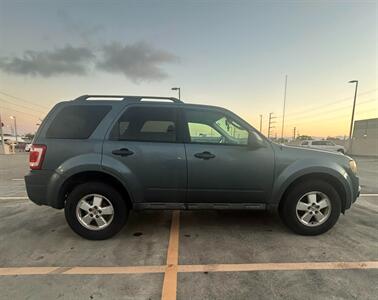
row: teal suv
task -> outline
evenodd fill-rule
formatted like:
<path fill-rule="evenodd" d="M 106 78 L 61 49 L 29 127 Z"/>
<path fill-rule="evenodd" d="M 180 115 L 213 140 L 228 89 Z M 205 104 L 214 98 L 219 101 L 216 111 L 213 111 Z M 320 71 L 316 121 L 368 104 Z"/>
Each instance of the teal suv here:
<path fill-rule="evenodd" d="M 186 104 L 175 98 L 162 97 L 85 95 L 74 100 L 61 102 L 52 109 L 42 123 L 35 137 L 30 152 L 30 172 L 24 177 L 29 197 L 34 203 L 65 210 L 66 221 L 76 233 L 88 239 L 106 239 L 117 233 L 124 226 L 130 209 L 211 209 L 258 210 L 277 209 L 285 225 L 297 233 L 307 235 L 320 234 L 330 229 L 338 220 L 340 213 L 344 213 L 359 196 L 359 184 L 355 161 L 348 156 L 337 153 L 279 145 L 270 141 L 245 121 L 233 113 L 223 108 L 205 105 Z"/>

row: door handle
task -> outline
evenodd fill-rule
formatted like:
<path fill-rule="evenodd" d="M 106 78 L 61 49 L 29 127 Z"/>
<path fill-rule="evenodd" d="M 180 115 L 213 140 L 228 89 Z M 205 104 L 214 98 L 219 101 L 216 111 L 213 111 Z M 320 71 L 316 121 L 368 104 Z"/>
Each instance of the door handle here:
<path fill-rule="evenodd" d="M 215 155 L 207 151 L 205 151 L 201 153 L 197 153 L 193 155 L 197 158 L 198 158 L 206 160 L 211 159 L 216 157 Z"/>
<path fill-rule="evenodd" d="M 134 154 L 134 152 L 126 148 L 120 148 L 122 149 L 114 150 L 113 149 L 112 154 L 122 156 L 128 156 Z"/>

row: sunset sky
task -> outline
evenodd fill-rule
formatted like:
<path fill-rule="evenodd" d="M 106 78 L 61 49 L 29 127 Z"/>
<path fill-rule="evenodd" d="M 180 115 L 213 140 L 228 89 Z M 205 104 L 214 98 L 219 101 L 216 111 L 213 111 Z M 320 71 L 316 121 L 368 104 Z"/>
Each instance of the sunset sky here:
<path fill-rule="evenodd" d="M 185 102 L 225 106 L 259 128 L 259 115 L 263 114 L 263 133 L 267 134 L 267 116 L 272 111 L 277 118 L 276 131 L 280 136 L 285 73 L 288 78 L 285 136 L 292 136 L 293 128 L 297 126 L 297 132 L 319 137 L 348 135 L 354 87 L 348 80 L 359 79 L 359 91 L 355 119 L 378 118 L 378 24 L 377 1 L 184 1 L 50 1 L 0 1 L 0 112 L 5 125 L 5 132 L 10 132 L 10 114 L 17 117 L 19 133 L 34 132 L 37 124 L 54 104 L 65 99 L 71 99 L 83 94 L 132 94 L 177 96 L 176 92 L 169 90 L 174 86 L 182 87 L 182 97 Z"/>

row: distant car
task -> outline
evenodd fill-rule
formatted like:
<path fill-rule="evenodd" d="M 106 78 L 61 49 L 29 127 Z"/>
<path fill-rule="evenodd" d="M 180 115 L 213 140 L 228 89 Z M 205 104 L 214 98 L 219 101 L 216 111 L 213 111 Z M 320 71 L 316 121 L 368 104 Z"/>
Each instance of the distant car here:
<path fill-rule="evenodd" d="M 321 149 L 323 150 L 337 152 L 345 154 L 345 149 L 343 146 L 339 145 L 336 144 L 331 141 L 327 140 L 309 140 L 307 141 L 303 141 L 301 144 L 302 147 L 306 147 L 310 148 Z"/>
<path fill-rule="evenodd" d="M 26 151 L 24 152 L 29 152 L 31 148 L 32 144 L 30 143 L 28 145 L 27 143 L 24 150 Z"/>

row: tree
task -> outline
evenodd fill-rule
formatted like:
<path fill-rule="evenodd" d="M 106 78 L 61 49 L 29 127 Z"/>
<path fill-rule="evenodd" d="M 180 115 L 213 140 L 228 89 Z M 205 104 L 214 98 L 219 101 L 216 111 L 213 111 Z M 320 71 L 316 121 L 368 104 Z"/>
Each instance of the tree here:
<path fill-rule="evenodd" d="M 301 135 L 296 138 L 298 140 L 312 140 L 312 137 L 307 135 Z"/>
<path fill-rule="evenodd" d="M 30 140 L 30 141 L 33 140 L 35 134 L 31 133 L 27 133 L 26 135 L 25 133 L 25 139 Z"/>

